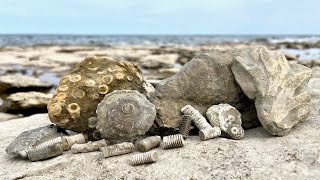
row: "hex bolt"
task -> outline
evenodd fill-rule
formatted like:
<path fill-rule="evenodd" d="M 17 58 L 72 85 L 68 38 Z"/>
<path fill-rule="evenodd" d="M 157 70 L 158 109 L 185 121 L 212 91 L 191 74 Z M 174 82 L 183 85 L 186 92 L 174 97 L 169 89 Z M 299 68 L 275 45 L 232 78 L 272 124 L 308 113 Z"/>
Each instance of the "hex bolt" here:
<path fill-rule="evenodd" d="M 82 134 L 75 134 L 77 135 L 67 136 L 63 136 L 63 141 L 64 147 L 63 145 L 64 150 L 70 150 L 73 145 L 76 144 L 82 144 L 86 143 L 86 137 Z"/>
<path fill-rule="evenodd" d="M 221 131 L 219 127 L 212 127 L 214 128 L 203 129 L 205 130 L 200 130 L 199 133 L 200 138 L 202 141 L 210 139 L 215 138 L 221 135 Z"/>
<path fill-rule="evenodd" d="M 73 154 L 80 153 L 85 153 L 90 152 L 97 151 L 102 147 L 108 146 L 107 145 L 106 141 L 107 140 L 103 139 L 102 140 L 90 142 L 83 144 L 75 144 L 71 147 L 71 151 Z"/>
<path fill-rule="evenodd" d="M 28 159 L 32 161 L 36 161 L 43 160 L 58 156 L 63 154 L 63 141 L 61 137 L 56 137 L 58 138 L 55 138 L 40 144 L 28 150 Z"/>
<path fill-rule="evenodd" d="M 212 128 L 212 127 L 207 121 L 200 113 L 199 111 L 195 109 L 190 105 L 188 105 L 184 106 L 181 110 L 181 111 L 183 114 L 191 116 L 191 119 L 195 125 L 199 130 L 207 129 L 208 128 Z"/>
<path fill-rule="evenodd" d="M 144 152 L 149 151 L 149 150 L 159 146 L 161 142 L 161 137 L 159 136 L 150 136 L 152 137 L 148 137 L 138 142 L 137 145 L 138 150 Z"/>
<path fill-rule="evenodd" d="M 191 116 L 187 115 L 183 115 L 181 121 L 179 129 L 179 133 L 183 136 L 184 140 L 185 138 L 186 140 L 189 135 L 190 128 L 192 120 L 191 121 Z"/>
<path fill-rule="evenodd" d="M 135 146 L 132 144 L 134 143 L 124 142 L 120 144 L 117 144 L 105 147 L 101 147 L 100 150 L 105 158 L 114 156 L 121 155 L 133 152 L 135 150 Z"/>
<path fill-rule="evenodd" d="M 163 148 L 166 149 L 176 148 L 183 147 L 184 145 L 184 140 L 182 135 L 180 134 L 174 134 L 176 135 L 172 135 L 163 137 Z"/>
<path fill-rule="evenodd" d="M 145 153 L 141 153 L 133 155 L 131 161 L 131 165 L 136 166 L 134 165 L 139 165 L 144 164 L 156 162 L 159 158 L 159 156 L 157 152 L 147 152 Z"/>

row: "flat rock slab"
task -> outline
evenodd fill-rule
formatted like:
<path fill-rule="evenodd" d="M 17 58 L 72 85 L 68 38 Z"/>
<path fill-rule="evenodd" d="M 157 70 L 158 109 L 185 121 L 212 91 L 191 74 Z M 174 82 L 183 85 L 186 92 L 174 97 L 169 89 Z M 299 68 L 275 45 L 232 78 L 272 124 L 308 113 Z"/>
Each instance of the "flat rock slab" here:
<path fill-rule="evenodd" d="M 137 166 L 135 167 L 128 164 L 132 154 L 104 159 L 100 152 L 96 152 L 80 154 L 72 154 L 68 152 L 61 156 L 44 161 L 34 162 L 18 158 L 11 157 L 5 153 L 5 147 L 18 135 L 22 132 L 31 129 L 50 124 L 46 114 L 39 114 L 24 118 L 0 123 L 0 179 L 102 179 L 118 179 L 122 178 L 129 179 L 139 178 L 146 179 L 188 179 L 192 178 L 199 179 L 318 179 L 320 172 L 320 118 L 311 118 L 306 122 L 300 124 L 293 128 L 289 134 L 283 137 L 274 137 L 270 135 L 261 127 L 245 131 L 245 137 L 241 140 L 232 140 L 223 138 L 219 138 L 206 141 L 200 141 L 199 137 L 194 136 L 186 140 L 186 144 L 183 148 L 167 150 L 160 148 L 155 149 L 159 154 L 160 158 L 158 162 L 152 164 Z"/>

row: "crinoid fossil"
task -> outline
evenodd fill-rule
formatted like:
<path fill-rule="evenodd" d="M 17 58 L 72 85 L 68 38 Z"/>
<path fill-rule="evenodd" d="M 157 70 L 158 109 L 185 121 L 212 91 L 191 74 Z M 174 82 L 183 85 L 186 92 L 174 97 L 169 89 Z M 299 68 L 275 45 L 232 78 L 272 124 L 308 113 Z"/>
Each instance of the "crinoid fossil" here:
<path fill-rule="evenodd" d="M 237 109 L 228 104 L 220 104 L 218 105 L 214 105 L 209 108 L 206 113 L 208 119 L 210 123 L 213 127 L 218 127 L 224 132 L 228 134 L 231 138 L 236 139 L 241 139 L 244 135 L 244 131 L 242 127 L 241 115 Z"/>
<path fill-rule="evenodd" d="M 86 132 L 92 130 L 88 125 L 88 119 L 96 116 L 96 109 L 99 102 L 103 99 L 105 95 L 116 90 L 120 90 L 122 89 L 144 91 L 143 85 L 144 81 L 141 73 L 138 67 L 131 63 L 122 61 L 116 61 L 106 58 L 88 57 L 71 69 L 69 73 L 61 79 L 57 87 L 55 94 L 48 104 L 48 112 L 50 120 L 58 126 L 67 129 L 78 132 Z"/>

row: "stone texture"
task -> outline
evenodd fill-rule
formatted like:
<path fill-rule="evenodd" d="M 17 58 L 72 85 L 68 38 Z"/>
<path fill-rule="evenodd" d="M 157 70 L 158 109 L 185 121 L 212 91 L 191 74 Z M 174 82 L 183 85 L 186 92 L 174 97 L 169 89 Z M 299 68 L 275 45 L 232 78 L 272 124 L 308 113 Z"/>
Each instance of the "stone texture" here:
<path fill-rule="evenodd" d="M 292 179 L 304 179 L 309 180 L 318 179 L 320 172 L 320 141 L 319 136 L 320 118 L 318 117 L 299 124 L 286 136 L 282 137 L 273 137 L 261 127 L 247 130 L 245 136 L 242 140 L 238 141 L 222 138 L 217 138 L 201 142 L 198 136 L 191 136 L 186 140 L 183 148 L 164 150 L 160 147 L 153 150 L 159 153 L 160 160 L 156 163 L 135 167 L 130 165 L 131 154 L 108 158 L 103 158 L 101 152 L 95 152 L 76 154 L 72 154 L 67 152 L 60 156 L 48 160 L 30 163 L 29 161 L 7 155 L 4 149 L 21 132 L 50 124 L 46 114 L 42 114 L 0 123 L 0 179 L 96 179 L 192 179 L 279 179 L 283 180 Z"/>
<path fill-rule="evenodd" d="M 181 119 L 180 109 L 189 104 L 204 114 L 209 107 L 214 104 L 227 103 L 237 108 L 241 113 L 246 112 L 243 116 L 243 121 L 246 122 L 247 128 L 259 124 L 256 115 L 253 102 L 250 101 L 243 93 L 237 84 L 231 71 L 231 67 L 234 57 L 241 52 L 238 50 L 231 50 L 227 51 L 223 50 L 213 50 L 204 52 L 196 56 L 189 62 L 183 66 L 179 72 L 173 76 L 160 82 L 156 87 L 155 97 L 153 102 L 156 106 L 158 114 L 156 120 L 158 126 L 172 128 L 178 127 Z"/>
<path fill-rule="evenodd" d="M 47 112 L 47 105 L 50 100 L 53 96 L 50 94 L 46 94 L 38 92 L 30 91 L 32 92 L 23 92 L 15 93 L 10 95 L 6 98 L 1 106 L 1 111 L 5 112 L 28 115 L 39 113 L 43 113 Z"/>
<path fill-rule="evenodd" d="M 70 70 L 70 73 L 63 77 L 58 85 L 56 92 L 48 105 L 48 111 L 50 120 L 54 123 L 63 128 L 78 132 L 86 132 L 94 130 L 88 127 L 88 119 L 92 117 L 96 117 L 96 109 L 99 102 L 103 99 L 105 95 L 115 90 L 124 89 L 134 89 L 143 92 L 143 89 L 142 85 L 144 81 L 138 67 L 131 63 L 123 61 L 116 61 L 105 58 L 88 57 Z"/>
<path fill-rule="evenodd" d="M 0 93 L 2 97 L 4 97 L 9 94 L 17 92 L 36 91 L 42 92 L 46 92 L 50 90 L 53 86 L 53 85 L 47 82 L 42 81 L 36 78 L 29 76 L 17 74 L 12 74 L 14 75 L 8 75 L 0 76 Z"/>
<path fill-rule="evenodd" d="M 40 127 L 26 131 L 25 131 L 20 134 L 7 146 L 5 150 L 8 155 L 19 156 L 25 156 L 24 151 L 31 148 L 32 147 L 51 139 L 64 135 L 63 130 L 58 128 L 52 124 L 51 125 L 47 125 L 42 127 Z"/>
<path fill-rule="evenodd" d="M 149 101 L 142 94 L 137 91 L 127 90 L 117 90 L 105 96 L 105 98 L 98 104 L 97 109 L 97 116 L 98 120 L 96 128 L 100 133 L 102 137 L 110 141 L 118 142 L 131 141 L 143 136 L 149 130 L 153 123 L 156 115 L 156 110 L 154 105 Z"/>
<path fill-rule="evenodd" d="M 234 56 L 235 61 L 232 66 L 232 71 L 237 82 L 243 91 L 250 99 L 255 100 L 255 106 L 257 110 L 257 114 L 261 123 L 267 131 L 274 135 L 281 136 L 287 134 L 290 129 L 299 122 L 304 120 L 308 117 L 310 110 L 310 102 L 311 98 L 306 88 L 306 84 L 310 78 L 311 74 L 311 70 L 304 66 L 297 64 L 289 64 L 284 55 L 277 51 L 271 51 L 263 47 L 258 47 L 256 48 L 250 48 L 243 50 L 238 55 Z"/>
<path fill-rule="evenodd" d="M 21 115 L 19 115 L 7 113 L 0 112 L 0 122 L 5 121 L 7 121 L 13 119 L 17 119 L 23 116 Z"/>
<path fill-rule="evenodd" d="M 166 68 L 173 68 L 175 65 L 176 61 L 177 61 L 179 56 L 176 54 L 162 54 L 158 55 L 149 55 L 142 58 L 141 59 L 139 63 L 143 68 L 153 69 Z"/>
<path fill-rule="evenodd" d="M 312 72 L 313 70 L 312 76 L 308 83 L 308 86 L 309 92 L 311 96 L 311 116 L 319 116 L 320 114 L 320 67 L 317 67 L 312 69 Z"/>
<path fill-rule="evenodd" d="M 241 139 L 244 135 L 244 131 L 242 127 L 241 115 L 237 109 L 228 104 L 220 104 L 218 105 L 214 105 L 209 108 L 206 113 L 208 119 L 210 123 L 213 127 L 218 127 L 222 130 L 220 131 L 227 133 L 231 138 L 236 139 Z"/>

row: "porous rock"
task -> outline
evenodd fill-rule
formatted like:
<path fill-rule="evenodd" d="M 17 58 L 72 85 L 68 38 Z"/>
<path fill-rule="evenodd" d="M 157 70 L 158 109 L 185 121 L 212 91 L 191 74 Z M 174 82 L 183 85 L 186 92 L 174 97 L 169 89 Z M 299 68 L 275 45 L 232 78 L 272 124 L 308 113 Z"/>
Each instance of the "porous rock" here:
<path fill-rule="evenodd" d="M 238 84 L 239 84 L 246 96 L 255 101 L 255 105 L 260 122 L 269 133 L 280 136 L 287 134 L 289 130 L 299 122 L 304 120 L 308 117 L 310 110 L 310 104 L 311 98 L 306 88 L 306 84 L 311 76 L 311 70 L 304 66 L 297 64 L 292 64 L 288 62 L 283 54 L 277 51 L 271 51 L 263 47 L 261 47 L 244 49 L 239 55 L 234 56 L 235 61 L 232 66 L 232 71 Z"/>
<path fill-rule="evenodd" d="M 209 108 L 206 113 L 208 119 L 210 123 L 213 127 L 219 127 L 223 132 L 228 134 L 231 138 L 236 139 L 241 139 L 244 135 L 244 131 L 242 127 L 241 115 L 237 109 L 228 104 L 220 104 L 218 105 L 214 105 Z"/>
<path fill-rule="evenodd" d="M 35 91 L 44 92 L 48 92 L 53 86 L 52 84 L 44 81 L 42 81 L 36 78 L 29 76 L 17 74 L 11 74 L 13 75 L 8 75 L 0 76 L 0 93 L 2 97 L 4 97 L 12 93 L 19 92 Z"/>
<path fill-rule="evenodd" d="M 57 87 L 55 94 L 48 104 L 48 114 L 51 121 L 60 127 L 78 132 L 85 132 L 93 130 L 88 125 L 88 119 L 92 117 L 96 117 L 96 109 L 99 102 L 103 99 L 105 95 L 115 90 L 124 89 L 131 89 L 143 92 L 143 87 L 142 85 L 144 81 L 138 67 L 131 63 L 123 61 L 116 61 L 106 58 L 88 57 L 70 70 L 70 73 L 62 78 Z"/>
<path fill-rule="evenodd" d="M 42 127 L 37 128 L 26 131 L 23 132 L 19 135 L 7 146 L 5 150 L 7 154 L 16 156 L 20 156 L 25 157 L 25 150 L 29 149 L 32 147 L 37 145 L 54 138 L 62 136 L 68 133 L 65 132 L 65 131 L 52 124 L 51 125 L 47 125 Z"/>
<path fill-rule="evenodd" d="M 45 93 L 30 91 L 32 92 L 23 92 L 15 93 L 10 95 L 6 98 L 1 106 L 1 111 L 6 112 L 18 114 L 31 115 L 31 114 L 42 113 L 47 112 L 47 105 L 50 100 L 52 96 L 51 94 L 45 94 Z"/>
<path fill-rule="evenodd" d="M 97 106 L 97 116 L 98 120 L 96 128 L 100 133 L 102 137 L 108 140 L 115 142 L 131 141 L 136 139 L 142 136 L 149 130 L 153 123 L 156 115 L 156 111 L 155 107 L 151 102 L 146 99 L 146 97 L 137 91 L 133 90 L 117 90 L 107 95 L 106 95 L 102 102 Z"/>
<path fill-rule="evenodd" d="M 204 52 L 196 56 L 190 61 L 182 67 L 178 73 L 171 77 L 162 81 L 156 86 L 156 90 L 152 99 L 157 109 L 157 116 L 156 120 L 158 127 L 175 128 L 179 126 L 181 116 L 180 109 L 189 104 L 198 110 L 204 115 L 207 109 L 213 104 L 226 103 L 230 104 L 238 109 L 241 113 L 246 112 L 243 118 L 247 128 L 259 125 L 253 102 L 252 102 L 246 97 L 237 84 L 231 71 L 231 66 L 233 62 L 233 58 L 240 53 L 239 50 L 209 50 L 211 51 Z"/>

